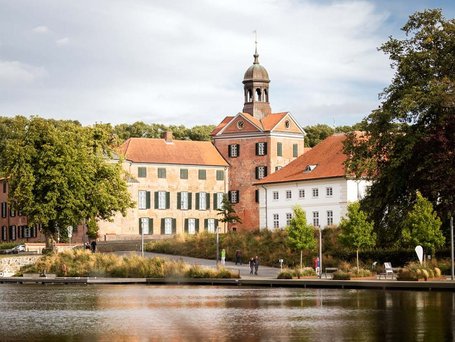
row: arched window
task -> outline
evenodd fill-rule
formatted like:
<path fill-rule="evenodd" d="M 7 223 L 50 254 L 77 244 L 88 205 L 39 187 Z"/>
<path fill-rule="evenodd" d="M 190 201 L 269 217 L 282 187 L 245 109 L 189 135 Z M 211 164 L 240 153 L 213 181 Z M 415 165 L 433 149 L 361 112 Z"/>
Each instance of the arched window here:
<path fill-rule="evenodd" d="M 250 89 L 248 89 L 247 96 L 247 102 L 252 102 L 252 90 Z"/>
<path fill-rule="evenodd" d="M 266 89 L 264 89 L 264 102 L 269 102 L 268 94 L 268 90 Z"/>
<path fill-rule="evenodd" d="M 260 102 L 262 101 L 262 95 L 261 90 L 262 89 L 258 88 L 256 90 L 256 100 Z"/>

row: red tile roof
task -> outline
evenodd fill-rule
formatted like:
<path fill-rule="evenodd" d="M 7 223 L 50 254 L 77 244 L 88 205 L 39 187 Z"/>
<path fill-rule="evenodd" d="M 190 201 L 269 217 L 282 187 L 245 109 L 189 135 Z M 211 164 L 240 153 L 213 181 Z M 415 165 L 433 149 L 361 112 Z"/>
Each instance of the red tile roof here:
<path fill-rule="evenodd" d="M 282 112 L 280 113 L 274 113 L 270 115 L 265 116 L 261 121 L 263 126 L 264 131 L 269 131 L 273 129 L 279 122 L 282 119 L 289 113 L 287 112 Z"/>
<path fill-rule="evenodd" d="M 282 112 L 278 113 L 273 113 L 266 116 L 261 120 L 258 119 L 248 113 L 241 113 L 244 117 L 263 131 L 271 131 L 280 121 L 282 119 L 289 113 L 287 112 Z M 218 133 L 229 123 L 236 117 L 234 116 L 228 116 L 223 119 L 223 121 L 211 132 L 211 136 L 215 136 Z"/>
<path fill-rule="evenodd" d="M 228 164 L 211 142 L 205 141 L 174 140 L 170 143 L 162 139 L 140 138 L 130 138 L 120 146 L 119 151 L 126 159 L 133 162 L 175 164 L 222 166 L 228 166 Z"/>
<path fill-rule="evenodd" d="M 216 135 L 219 131 L 227 125 L 234 117 L 235 116 L 226 116 L 221 123 L 216 127 L 215 128 L 211 133 L 212 136 Z"/>
<path fill-rule="evenodd" d="M 347 157 L 343 152 L 343 143 L 346 138 L 346 134 L 336 134 L 327 138 L 292 162 L 281 169 L 273 173 L 256 183 L 257 185 L 264 184 L 315 179 L 338 177 L 344 177 L 346 174 L 344 164 Z M 305 169 L 310 165 L 317 165 L 312 171 L 306 173 Z"/>

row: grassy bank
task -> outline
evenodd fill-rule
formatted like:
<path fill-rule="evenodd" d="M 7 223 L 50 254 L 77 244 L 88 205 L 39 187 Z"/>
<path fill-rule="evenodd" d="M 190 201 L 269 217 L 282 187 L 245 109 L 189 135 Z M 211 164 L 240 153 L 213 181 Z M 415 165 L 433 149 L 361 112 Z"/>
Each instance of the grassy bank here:
<path fill-rule="evenodd" d="M 172 261 L 159 258 L 145 258 L 137 255 L 125 256 L 118 256 L 114 254 L 95 253 L 91 253 L 84 250 L 72 250 L 60 253 L 44 256 L 38 260 L 35 264 L 22 267 L 18 275 L 26 273 L 53 273 L 58 276 L 79 277 L 110 277 L 133 278 L 174 278 L 178 277 L 199 278 L 238 278 L 238 274 L 223 268 L 215 269 L 202 267 L 198 265 L 191 265 L 187 264 L 182 261 Z"/>

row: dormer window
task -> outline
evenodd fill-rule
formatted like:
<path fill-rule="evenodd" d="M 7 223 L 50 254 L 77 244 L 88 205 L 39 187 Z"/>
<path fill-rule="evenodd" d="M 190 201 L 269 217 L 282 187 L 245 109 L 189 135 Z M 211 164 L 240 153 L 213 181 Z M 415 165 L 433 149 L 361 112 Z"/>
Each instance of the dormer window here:
<path fill-rule="evenodd" d="M 313 171 L 317 166 L 317 164 L 310 164 L 306 166 L 304 170 L 304 172 L 307 172 L 305 173 Z"/>

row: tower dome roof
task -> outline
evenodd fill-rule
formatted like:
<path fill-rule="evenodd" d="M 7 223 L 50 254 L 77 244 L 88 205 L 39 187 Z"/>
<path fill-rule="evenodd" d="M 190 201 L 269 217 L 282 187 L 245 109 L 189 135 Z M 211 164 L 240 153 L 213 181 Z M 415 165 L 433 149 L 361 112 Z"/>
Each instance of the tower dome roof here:
<path fill-rule="evenodd" d="M 258 59 L 259 55 L 256 49 L 254 56 L 254 62 L 246 71 L 244 75 L 244 78 L 243 83 L 250 81 L 270 82 L 269 76 L 267 71 L 264 67 L 260 65 Z"/>

